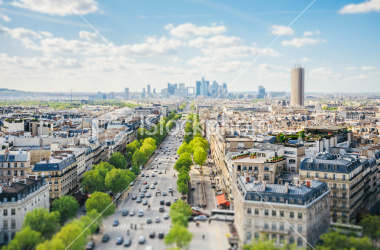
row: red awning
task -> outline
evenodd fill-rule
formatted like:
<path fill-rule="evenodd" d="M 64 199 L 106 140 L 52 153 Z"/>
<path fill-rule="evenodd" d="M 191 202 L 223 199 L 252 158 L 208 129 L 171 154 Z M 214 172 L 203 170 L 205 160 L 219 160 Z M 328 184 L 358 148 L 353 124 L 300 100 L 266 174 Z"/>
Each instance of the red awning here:
<path fill-rule="evenodd" d="M 222 195 L 217 195 L 216 198 L 218 205 L 224 204 L 227 203 L 225 196 L 225 194 L 220 194 Z"/>

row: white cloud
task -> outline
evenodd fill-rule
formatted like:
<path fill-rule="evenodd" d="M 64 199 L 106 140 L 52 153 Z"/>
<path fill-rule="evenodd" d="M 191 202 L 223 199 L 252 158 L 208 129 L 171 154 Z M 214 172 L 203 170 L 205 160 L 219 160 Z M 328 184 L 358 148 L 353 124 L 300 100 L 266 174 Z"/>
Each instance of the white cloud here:
<path fill-rule="evenodd" d="M 271 33 L 275 35 L 294 35 L 294 33 L 295 33 L 293 29 L 289 27 L 281 25 L 273 25 L 271 28 Z"/>
<path fill-rule="evenodd" d="M 342 76 L 342 74 L 334 71 L 330 68 L 324 67 L 321 67 L 310 70 L 307 75 L 311 78 L 319 80 L 325 80 L 323 81 L 330 80 L 340 80 Z"/>
<path fill-rule="evenodd" d="M 10 22 L 11 20 L 7 15 L 0 13 L 0 19 L 2 19 L 6 22 Z"/>
<path fill-rule="evenodd" d="M 307 45 L 315 45 L 320 43 L 324 43 L 327 41 L 323 39 L 304 38 L 295 38 L 291 40 L 286 40 L 281 43 L 284 46 L 288 46 L 301 47 Z"/>
<path fill-rule="evenodd" d="M 205 55 L 222 58 L 226 57 L 226 56 L 235 58 L 242 57 L 246 57 L 253 56 L 261 54 L 273 57 L 279 57 L 282 55 L 273 49 L 269 49 L 271 48 L 265 50 L 261 48 L 252 47 L 246 46 L 242 46 L 220 47 L 210 47 L 201 49 L 204 55 Z"/>
<path fill-rule="evenodd" d="M 318 30 L 314 30 L 316 31 L 308 31 L 304 32 L 304 36 L 319 35 L 320 33 L 320 31 Z"/>
<path fill-rule="evenodd" d="M 170 34 L 175 37 L 187 39 L 193 37 L 205 36 L 216 35 L 226 32 L 226 27 L 222 25 L 218 26 L 197 26 L 191 23 L 184 23 L 186 24 L 177 25 L 179 26 L 175 27 L 171 24 L 165 25 L 165 29 L 169 30 Z"/>
<path fill-rule="evenodd" d="M 350 66 L 352 67 L 347 67 L 346 70 L 349 71 L 356 70 L 357 68 L 358 67 Z"/>
<path fill-rule="evenodd" d="M 95 33 L 90 32 L 86 31 L 81 31 L 80 30 L 79 35 L 80 38 L 90 42 L 95 42 L 100 41 L 100 40 L 99 36 Z"/>
<path fill-rule="evenodd" d="M 376 12 L 380 12 L 380 0 L 366 0 L 366 1 L 361 3 L 355 4 L 350 4 L 346 5 L 340 10 L 339 11 L 340 14 L 348 14 L 363 13 Z"/>
<path fill-rule="evenodd" d="M 371 66 L 364 66 L 361 68 L 363 71 L 372 70 L 376 68 L 372 66 Z"/>
<path fill-rule="evenodd" d="M 215 36 L 210 38 L 206 38 L 200 37 L 189 41 L 189 46 L 195 47 L 197 48 L 214 46 L 219 47 L 225 47 L 242 45 L 244 44 L 244 40 L 238 37 L 231 36 L 227 36 L 219 35 L 220 36 Z"/>
<path fill-rule="evenodd" d="M 98 12 L 99 11 L 98 4 L 95 0 L 79 0 L 71 1 L 73 0 L 68 0 L 68 5 L 65 0 L 60 1 L 54 0 L 14 0 L 11 4 L 17 7 L 29 9 L 33 11 L 42 13 L 46 14 L 62 16 L 70 15 L 74 15 L 78 12 L 83 15 L 91 13 Z"/>
<path fill-rule="evenodd" d="M 202 73 L 216 72 L 223 73 L 234 72 L 239 71 L 243 69 L 248 66 L 248 62 L 241 61 L 221 60 L 219 58 L 211 57 L 196 57 L 189 60 L 187 62 L 188 64 L 196 67 L 200 69 Z"/>
<path fill-rule="evenodd" d="M 346 81 L 361 80 L 369 79 L 367 78 L 369 77 L 362 74 L 361 75 L 353 76 L 344 78 L 343 80 Z"/>

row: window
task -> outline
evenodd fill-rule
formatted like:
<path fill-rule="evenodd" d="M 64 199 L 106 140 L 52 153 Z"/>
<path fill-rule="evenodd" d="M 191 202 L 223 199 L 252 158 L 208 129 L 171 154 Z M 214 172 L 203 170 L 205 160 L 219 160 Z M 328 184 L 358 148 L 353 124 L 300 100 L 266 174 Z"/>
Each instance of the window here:
<path fill-rule="evenodd" d="M 346 207 L 346 202 L 342 202 L 342 208 L 345 209 Z"/>
<path fill-rule="evenodd" d="M 300 247 L 303 245 L 303 241 L 301 237 L 298 237 L 297 242 L 297 246 Z"/>
<path fill-rule="evenodd" d="M 342 189 L 345 190 L 346 190 L 346 184 L 342 184 Z"/>
<path fill-rule="evenodd" d="M 257 208 L 255 208 L 255 215 L 258 215 L 259 213 L 259 209 Z"/>
<path fill-rule="evenodd" d="M 15 215 L 16 213 L 16 211 L 13 207 L 11 210 L 11 215 Z"/>
<path fill-rule="evenodd" d="M 277 235 L 276 234 L 272 234 L 272 240 L 276 245 L 277 241 Z"/>
<path fill-rule="evenodd" d="M 280 235 L 280 244 L 284 244 L 284 236 L 282 235 Z"/>
<path fill-rule="evenodd" d="M 254 172 L 258 172 L 258 166 L 254 166 Z"/>
<path fill-rule="evenodd" d="M 302 233 L 302 224 L 298 224 L 297 232 L 298 231 L 300 233 Z"/>
<path fill-rule="evenodd" d="M 289 243 L 290 245 L 294 244 L 294 238 L 295 237 L 291 236 L 289 238 Z"/>
<path fill-rule="evenodd" d="M 317 178 L 319 178 L 319 173 L 316 173 L 315 176 Z"/>
<path fill-rule="evenodd" d="M 251 227 L 252 226 L 251 219 L 247 219 L 247 227 Z"/>
<path fill-rule="evenodd" d="M 346 175 L 343 175 L 342 178 L 344 182 L 346 179 Z"/>
<path fill-rule="evenodd" d="M 255 235 L 255 239 L 259 239 L 259 233 L 257 232 L 255 232 L 254 237 Z"/>
<path fill-rule="evenodd" d="M 272 230 L 276 230 L 277 223 L 276 222 L 272 222 Z"/>
<path fill-rule="evenodd" d="M 268 166 L 264 166 L 264 171 L 269 171 L 269 167 Z"/>
<path fill-rule="evenodd" d="M 247 171 L 247 168 L 244 164 L 243 167 L 243 171 Z"/>
<path fill-rule="evenodd" d="M 284 211 L 280 211 L 280 216 L 283 217 L 284 215 Z"/>
<path fill-rule="evenodd" d="M 272 210 L 272 216 L 276 216 L 276 211 L 274 210 Z"/>
<path fill-rule="evenodd" d="M 294 224 L 289 224 L 289 228 L 290 232 L 293 232 L 294 230 Z"/>
<path fill-rule="evenodd" d="M 310 178 L 310 172 L 307 172 L 307 177 Z"/>
<path fill-rule="evenodd" d="M 265 216 L 268 216 L 269 215 L 269 211 L 270 210 L 266 209 L 264 211 Z"/>
<path fill-rule="evenodd" d="M 3 229 L 8 229 L 8 222 L 9 221 L 5 220 L 3 222 Z"/>
<path fill-rule="evenodd" d="M 294 212 L 292 210 L 290 213 L 290 218 L 294 218 Z"/>
<path fill-rule="evenodd" d="M 298 213 L 298 219 L 302 219 L 302 213 Z"/>
<path fill-rule="evenodd" d="M 327 179 L 328 178 L 328 174 L 326 172 L 324 175 L 324 179 Z"/>
<path fill-rule="evenodd" d="M 269 225 L 268 221 L 265 221 L 264 223 L 264 227 L 265 229 L 269 229 Z"/>
<path fill-rule="evenodd" d="M 247 232 L 247 238 L 246 236 L 248 242 L 249 241 L 250 241 L 252 237 L 252 236 L 251 232 Z"/>
<path fill-rule="evenodd" d="M 280 230 L 284 230 L 284 223 L 282 222 L 280 222 L 279 230 L 280 228 Z"/>
<path fill-rule="evenodd" d="M 16 221 L 15 220 L 11 220 L 11 229 L 15 229 L 16 227 Z"/>
<path fill-rule="evenodd" d="M 254 220 L 254 226 L 255 228 L 259 228 L 259 220 Z"/>
<path fill-rule="evenodd" d="M 295 164 L 296 163 L 295 159 L 290 159 L 289 162 L 289 164 Z"/>
<path fill-rule="evenodd" d="M 251 214 L 251 208 L 247 208 L 247 214 Z"/>
<path fill-rule="evenodd" d="M 336 174 L 333 174 L 333 180 L 336 180 Z"/>
<path fill-rule="evenodd" d="M 269 175 L 268 174 L 264 174 L 264 180 L 270 181 L 269 180 Z"/>
<path fill-rule="evenodd" d="M 248 170 L 251 171 L 252 171 L 252 165 L 249 165 Z"/>
<path fill-rule="evenodd" d="M 8 215 L 8 211 L 9 210 L 5 209 L 3 211 L 3 216 L 7 216 Z"/>

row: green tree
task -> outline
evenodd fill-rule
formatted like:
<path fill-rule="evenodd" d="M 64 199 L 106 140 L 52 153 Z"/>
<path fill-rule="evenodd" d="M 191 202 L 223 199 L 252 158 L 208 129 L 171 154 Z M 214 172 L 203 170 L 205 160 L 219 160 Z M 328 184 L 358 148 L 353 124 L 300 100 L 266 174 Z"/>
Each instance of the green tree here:
<path fill-rule="evenodd" d="M 336 249 L 346 250 L 357 249 L 374 249 L 371 244 L 371 240 L 367 237 L 357 238 L 358 237 L 343 235 L 336 231 L 331 231 L 328 233 L 323 234 L 320 238 L 321 239 L 323 243 L 315 249 L 321 250 Z"/>
<path fill-rule="evenodd" d="M 188 231 L 187 228 L 179 224 L 174 224 L 167 235 L 165 236 L 164 241 L 165 245 L 170 245 L 175 244 L 178 248 L 182 248 L 188 246 L 193 238 L 193 234 Z"/>
<path fill-rule="evenodd" d="M 140 141 L 134 140 L 133 142 L 129 143 L 126 147 L 127 152 L 131 152 L 132 154 L 133 155 L 135 151 L 141 147 L 140 143 L 138 142 Z"/>
<path fill-rule="evenodd" d="M 113 194 L 117 194 L 121 192 L 127 188 L 130 183 L 125 172 L 123 171 L 128 171 L 130 170 L 112 169 L 111 171 L 107 173 L 105 180 L 105 185 L 107 190 L 111 191 Z"/>
<path fill-rule="evenodd" d="M 30 250 L 35 249 L 36 246 L 44 241 L 44 239 L 41 235 L 41 233 L 33 230 L 28 226 L 26 226 L 16 233 L 15 238 L 6 245 L 3 249 L 4 250 L 16 250 L 20 249 L 25 250 Z"/>
<path fill-rule="evenodd" d="M 380 216 L 373 216 L 370 215 L 366 216 L 362 219 L 360 224 L 362 225 L 364 235 L 369 237 L 372 241 L 373 246 L 377 246 L 378 241 L 380 237 Z"/>
<path fill-rule="evenodd" d="M 186 152 L 190 152 L 190 148 L 188 144 L 185 142 L 184 141 L 178 149 L 177 152 L 178 155 L 181 155 Z"/>
<path fill-rule="evenodd" d="M 141 152 L 145 155 L 146 158 L 150 158 L 148 157 L 151 156 L 155 150 L 155 147 L 149 144 L 145 144 L 138 150 Z"/>
<path fill-rule="evenodd" d="M 94 165 L 91 170 L 95 170 L 99 171 L 99 173 L 102 177 L 104 179 L 107 173 L 114 168 L 114 166 L 107 162 L 101 162 L 97 165 Z"/>
<path fill-rule="evenodd" d="M 176 201 L 178 202 L 172 204 L 170 208 L 169 215 L 171 219 L 173 224 L 175 224 L 180 223 L 181 225 L 186 227 L 188 223 L 188 218 L 192 215 L 192 211 L 190 206 L 185 202 L 181 200 Z"/>
<path fill-rule="evenodd" d="M 42 207 L 38 208 L 36 208 L 30 212 L 26 213 L 23 224 L 23 228 L 28 227 L 35 231 L 40 232 L 43 237 L 47 239 L 50 239 L 53 234 L 59 229 L 60 214 L 57 212 L 52 212 L 50 213 L 46 208 Z"/>
<path fill-rule="evenodd" d="M 184 142 L 186 142 L 188 144 L 191 142 L 192 138 L 191 134 L 189 135 L 186 134 L 184 137 Z"/>
<path fill-rule="evenodd" d="M 153 146 L 155 149 L 156 147 L 156 141 L 152 138 L 147 138 L 145 139 L 144 140 L 144 141 L 142 145 L 142 146 L 144 145 L 148 145 L 146 144 Z"/>
<path fill-rule="evenodd" d="M 135 166 L 132 167 L 132 172 L 137 176 L 138 175 L 140 171 L 139 167 Z"/>
<path fill-rule="evenodd" d="M 110 158 L 109 161 L 110 164 L 117 168 L 124 169 L 126 168 L 127 163 L 125 158 L 121 153 L 117 152 L 118 153 L 113 153 Z"/>
<path fill-rule="evenodd" d="M 104 179 L 103 177 L 98 170 L 90 170 L 92 171 L 85 172 L 83 176 L 82 182 L 82 186 L 84 189 L 86 193 L 92 193 L 96 191 L 103 191 L 104 189 Z"/>
<path fill-rule="evenodd" d="M 183 195 L 187 194 L 188 192 L 188 185 L 186 183 L 182 182 L 181 181 L 178 185 L 178 191 Z"/>
<path fill-rule="evenodd" d="M 194 162 L 199 165 L 202 166 L 205 162 L 207 158 L 207 154 L 205 150 L 202 148 L 199 148 L 195 149 L 195 151 L 193 155 Z"/>
<path fill-rule="evenodd" d="M 62 226 L 66 221 L 70 219 L 75 217 L 77 212 L 79 208 L 79 204 L 75 199 L 74 197 L 65 195 L 57 199 L 55 199 L 52 204 L 51 211 L 55 211 L 59 212 L 60 216 L 60 222 Z"/>
<path fill-rule="evenodd" d="M 201 147 L 207 152 L 209 148 L 209 144 L 208 144 L 207 140 L 206 140 L 202 137 L 196 137 L 190 142 L 189 146 L 191 150 L 192 153 L 194 153 L 197 148 Z"/>
<path fill-rule="evenodd" d="M 81 227 L 83 226 L 76 220 L 67 224 L 63 227 L 61 229 L 53 238 L 52 241 L 57 240 L 57 241 L 61 241 L 67 248 L 72 249 L 82 249 L 85 247 L 87 236 L 89 235 L 90 231 L 89 229 L 85 230 L 85 227 Z"/>
<path fill-rule="evenodd" d="M 103 213 L 102 215 L 103 217 L 107 217 L 115 212 L 115 204 L 112 203 L 112 199 L 111 198 L 108 194 L 100 192 L 94 192 L 91 196 L 86 202 L 85 206 L 88 212 L 94 209 L 99 213 Z"/>
<path fill-rule="evenodd" d="M 137 132 L 137 139 L 138 141 L 143 140 L 146 138 L 147 138 L 148 134 L 149 131 L 144 128 L 139 128 Z"/>
<path fill-rule="evenodd" d="M 147 161 L 148 160 L 145 154 L 139 150 L 137 150 L 134 154 L 132 158 L 132 162 L 133 166 L 135 166 L 139 167 L 145 165 L 145 164 Z"/>
<path fill-rule="evenodd" d="M 190 168 L 193 164 L 192 160 L 191 159 L 191 155 L 188 153 L 183 153 L 179 158 L 175 164 L 173 168 L 179 172 L 184 167 L 186 167 L 186 169 L 190 170 Z"/>
<path fill-rule="evenodd" d="M 255 241 L 253 239 L 251 244 L 246 244 L 243 246 L 243 250 L 278 250 L 281 248 L 276 247 L 274 243 L 271 241 L 267 241 L 261 240 Z"/>

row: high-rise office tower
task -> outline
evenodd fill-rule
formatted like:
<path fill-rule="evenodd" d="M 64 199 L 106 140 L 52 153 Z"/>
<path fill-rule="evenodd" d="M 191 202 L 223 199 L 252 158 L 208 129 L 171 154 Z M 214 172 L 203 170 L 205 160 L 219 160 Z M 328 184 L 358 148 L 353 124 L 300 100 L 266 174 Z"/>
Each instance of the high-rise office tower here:
<path fill-rule="evenodd" d="M 264 98 L 265 96 L 265 88 L 262 86 L 258 86 L 258 93 L 257 98 Z"/>
<path fill-rule="evenodd" d="M 145 89 L 146 88 L 143 88 L 143 91 L 141 97 L 144 99 L 146 96 L 145 92 L 146 94 Z"/>
<path fill-rule="evenodd" d="M 147 93 L 149 97 L 151 94 L 151 87 L 148 83 L 147 88 Z"/>
<path fill-rule="evenodd" d="M 168 92 L 170 95 L 174 95 L 175 93 L 176 88 L 177 90 L 177 84 L 172 84 L 168 83 Z"/>
<path fill-rule="evenodd" d="M 291 70 L 291 101 L 290 105 L 293 106 L 304 106 L 304 69 L 297 65 L 297 67 L 292 69 Z"/>
<path fill-rule="evenodd" d="M 201 92 L 201 84 L 202 86 L 201 81 L 196 81 L 196 94 L 195 92 L 196 96 L 199 96 Z"/>
<path fill-rule="evenodd" d="M 126 100 L 130 98 L 129 93 L 129 88 L 125 88 L 124 95 L 124 99 L 126 99 Z"/>

